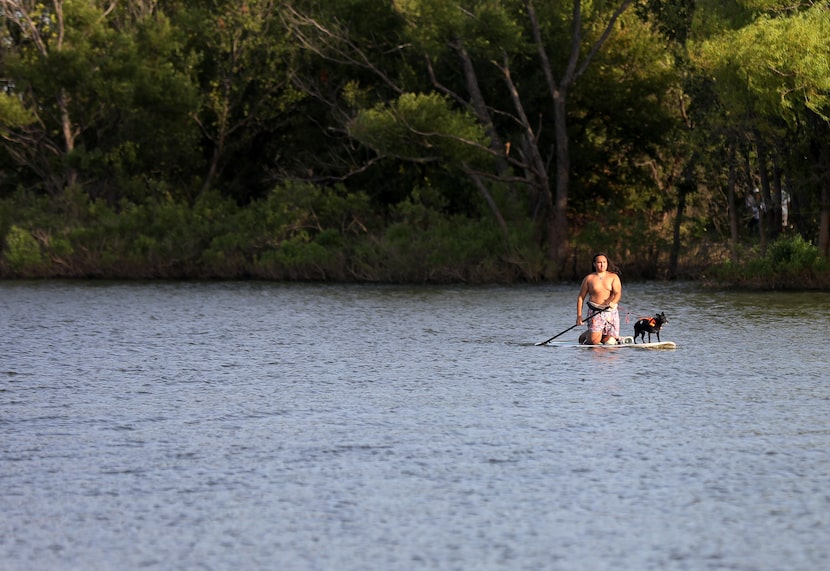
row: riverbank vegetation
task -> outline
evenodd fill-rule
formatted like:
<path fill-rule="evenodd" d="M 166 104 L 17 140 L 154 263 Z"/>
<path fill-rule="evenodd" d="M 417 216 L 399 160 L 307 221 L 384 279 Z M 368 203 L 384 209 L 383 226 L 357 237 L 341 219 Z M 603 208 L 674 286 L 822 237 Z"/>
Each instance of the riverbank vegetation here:
<path fill-rule="evenodd" d="M 510 282 L 577 279 L 589 269 L 591 253 L 602 250 L 621 266 L 627 279 L 692 279 L 741 287 L 826 288 L 830 243 L 830 2 L 799 3 L 786 0 L 631 0 L 551 3 L 528 0 L 213 0 L 196 4 L 179 0 L 137 0 L 121 3 L 92 0 L 0 0 L 0 277 L 247 279 L 409 282 Z"/>

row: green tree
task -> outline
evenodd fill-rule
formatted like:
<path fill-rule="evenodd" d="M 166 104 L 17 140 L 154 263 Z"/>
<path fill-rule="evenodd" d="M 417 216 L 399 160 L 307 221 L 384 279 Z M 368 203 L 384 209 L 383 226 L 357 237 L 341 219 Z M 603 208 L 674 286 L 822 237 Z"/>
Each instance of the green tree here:
<path fill-rule="evenodd" d="M 96 187 L 107 193 L 113 193 L 113 181 L 121 177 L 137 177 L 140 182 L 163 172 L 166 178 L 189 162 L 193 146 L 184 121 L 195 100 L 190 80 L 178 71 L 170 57 L 179 49 L 167 19 L 150 11 L 120 11 L 116 5 L 80 0 L 54 0 L 46 4 L 30 0 L 2 0 L 2 67 L 4 71 L 6 104 L 0 120 L 3 149 L 19 167 L 30 174 L 29 181 L 53 195 L 80 182 L 92 193 Z M 143 19 L 133 20 L 137 13 Z"/>
<path fill-rule="evenodd" d="M 819 250 L 827 257 L 830 246 L 830 157 L 826 124 L 830 110 L 830 45 L 826 40 L 830 31 L 830 10 L 825 2 L 803 9 L 783 9 L 783 2 L 747 2 L 748 7 L 766 9 L 748 24 L 733 31 L 726 31 L 702 43 L 696 61 L 713 77 L 719 100 L 728 116 L 745 122 L 745 131 L 754 143 L 760 176 L 767 204 L 776 206 L 780 213 L 781 190 L 771 194 L 767 161 L 770 148 L 781 148 L 781 143 L 794 133 L 801 141 L 808 141 L 815 150 L 814 168 L 812 172 L 790 172 L 790 181 L 802 180 L 804 185 L 816 189 L 811 198 L 820 211 L 818 229 Z M 782 159 L 793 167 L 799 162 L 791 155 Z M 792 150 L 802 150 L 800 145 L 791 145 Z"/>
<path fill-rule="evenodd" d="M 275 123 L 284 122 L 301 94 L 291 84 L 289 62 L 290 55 L 279 16 L 280 0 L 246 0 L 242 2 L 227 0 L 212 0 L 189 9 L 177 19 L 190 38 L 190 51 L 199 54 L 198 71 L 201 99 L 199 111 L 192 114 L 202 133 L 208 158 L 207 172 L 202 176 L 201 194 L 210 189 L 228 168 L 232 173 L 224 182 L 225 190 L 233 192 L 241 199 L 248 199 L 253 192 L 243 183 L 233 182 L 234 176 L 243 176 L 247 168 L 255 168 L 254 157 L 266 164 L 272 159 L 257 152 L 257 143 L 265 132 L 272 131 Z M 262 180 L 267 177 L 263 168 L 257 177 Z"/>
<path fill-rule="evenodd" d="M 533 41 L 537 50 L 553 110 L 554 122 L 556 166 L 555 170 L 556 184 L 549 215 L 549 257 L 560 266 L 564 264 L 569 254 L 568 205 L 570 192 L 571 166 L 570 141 L 567 124 L 569 92 L 583 75 L 598 52 L 610 37 L 620 16 L 631 6 L 634 0 L 623 0 L 615 9 L 604 12 L 599 5 L 594 15 L 596 20 L 587 22 L 590 27 L 585 28 L 583 6 L 581 0 L 573 0 L 570 40 L 562 51 L 568 55 L 565 65 L 557 74 L 551 63 L 548 52 L 551 48 L 545 39 L 532 0 L 526 0 L 525 4 L 532 32 Z"/>
<path fill-rule="evenodd" d="M 6 94 L 17 99 L 26 112 L 15 111 L 7 118 L 3 116 L 4 140 L 15 159 L 37 173 L 52 191 L 56 192 L 77 181 L 77 171 L 72 165 L 57 169 L 55 163 L 73 152 L 82 129 L 78 116 L 84 113 L 89 106 L 83 94 L 70 90 L 65 80 L 72 76 L 77 85 L 83 82 L 81 75 L 90 73 L 90 66 L 84 66 L 84 59 L 93 60 L 94 56 L 90 47 L 104 32 L 96 25 L 88 3 L 55 0 L 49 4 L 23 0 L 1 0 L 0 4 L 3 20 L 4 67 L 12 72 L 6 84 Z M 79 37 L 79 22 L 89 23 L 85 30 L 87 37 Z"/>
<path fill-rule="evenodd" d="M 541 18 L 530 0 L 497 2 L 471 1 L 403 0 L 394 4 L 406 23 L 400 42 L 415 54 L 406 61 L 413 75 L 381 66 L 361 44 L 348 34 L 348 27 L 337 22 L 328 23 L 301 13 L 292 20 L 305 45 L 328 59 L 351 63 L 373 73 L 390 88 L 391 96 L 381 100 L 387 105 L 407 91 L 430 89 L 443 94 L 482 125 L 488 141 L 474 140 L 479 152 L 488 152 L 491 158 L 488 169 L 467 164 L 461 166 L 487 200 L 489 191 L 483 179 L 525 184 L 531 191 L 532 202 L 541 204 L 549 255 L 556 272 L 561 272 L 569 250 L 568 205 L 571 172 L 567 104 L 569 91 L 583 75 L 612 33 L 617 21 L 633 1 L 622 1 L 614 9 L 591 4 L 585 14 L 582 1 L 574 0 L 570 13 L 548 6 Z M 543 137 L 538 123 L 540 114 L 552 128 L 553 138 Z M 554 150 L 553 181 L 546 143 Z M 547 105 L 538 100 L 539 88 L 549 94 Z M 356 132 L 367 140 L 364 120 Z M 517 81 L 516 68 L 531 75 Z M 431 85 L 416 80 L 426 74 Z M 438 127 L 420 133 L 438 133 Z M 387 150 L 376 146 L 375 150 L 383 155 Z M 567 58 L 550 57 L 564 52 Z M 520 175 L 510 174 L 507 166 Z"/>

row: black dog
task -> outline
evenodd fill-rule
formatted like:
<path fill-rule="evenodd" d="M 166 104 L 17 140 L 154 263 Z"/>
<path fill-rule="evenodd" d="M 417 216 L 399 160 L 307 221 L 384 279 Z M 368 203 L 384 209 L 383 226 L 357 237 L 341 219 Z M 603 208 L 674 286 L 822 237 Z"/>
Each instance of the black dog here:
<path fill-rule="evenodd" d="M 663 325 L 669 322 L 663 312 L 661 312 L 650 318 L 643 318 L 638 320 L 634 325 L 634 343 L 639 336 L 645 344 L 645 334 L 648 333 L 649 338 L 648 342 L 651 343 L 651 335 L 652 333 L 656 334 L 658 342 L 660 341 L 660 331 Z"/>

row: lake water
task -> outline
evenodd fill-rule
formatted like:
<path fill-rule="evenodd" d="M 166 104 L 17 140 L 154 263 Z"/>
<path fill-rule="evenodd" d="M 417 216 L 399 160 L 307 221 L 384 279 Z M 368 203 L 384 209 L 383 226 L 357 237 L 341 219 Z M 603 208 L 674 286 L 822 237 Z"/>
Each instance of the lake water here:
<path fill-rule="evenodd" d="M 675 351 L 534 346 L 573 324 L 578 286 L 452 287 L 297 285 L 263 283 L 152 283 L 0 282 L 0 567 L 3 571 L 178 570 L 384 571 L 397 570 L 816 570 L 830 567 L 830 294 L 714 292 L 689 284 L 624 284 L 623 333 L 631 335 L 634 319 L 663 310 L 669 318 L 660 338 L 678 343 Z M 575 341 L 581 327 L 558 338 Z"/>

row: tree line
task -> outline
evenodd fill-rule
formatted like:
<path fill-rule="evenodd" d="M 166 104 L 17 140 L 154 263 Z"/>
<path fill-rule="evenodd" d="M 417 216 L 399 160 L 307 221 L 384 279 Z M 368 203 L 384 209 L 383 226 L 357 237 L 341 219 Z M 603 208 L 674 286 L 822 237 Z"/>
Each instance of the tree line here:
<path fill-rule="evenodd" d="M 830 17 L 830 2 L 787 0 L 638 0 L 546 2 L 527 0 L 59 0 L 0 0 L 0 277 L 227 278 L 386 281 L 524 281 L 577 278 L 589 268 L 591 253 L 604 250 L 634 278 L 695 278 L 774 287 L 822 287 L 830 253 Z"/>

